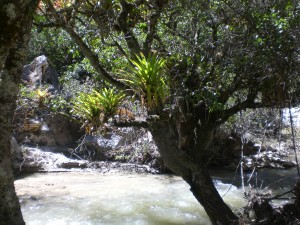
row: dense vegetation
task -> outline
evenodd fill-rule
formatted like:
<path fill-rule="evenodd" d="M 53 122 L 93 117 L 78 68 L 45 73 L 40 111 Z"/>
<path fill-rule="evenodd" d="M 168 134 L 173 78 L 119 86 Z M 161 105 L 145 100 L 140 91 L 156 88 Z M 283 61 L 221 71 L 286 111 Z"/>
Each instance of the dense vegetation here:
<path fill-rule="evenodd" d="M 232 224 L 238 218 L 223 201 L 216 190 L 206 169 L 206 164 L 216 128 L 236 113 L 247 108 L 272 107 L 284 107 L 297 102 L 299 61 L 298 57 L 299 43 L 299 7 L 296 1 L 196 1 L 107 1 L 42 1 L 36 16 L 37 29 L 46 32 L 46 28 L 60 31 L 63 38 L 66 34 L 77 46 L 71 44 L 66 47 L 73 58 L 99 86 L 100 89 L 114 86 L 120 91 L 137 97 L 147 110 L 147 121 L 139 124 L 150 130 L 166 165 L 174 172 L 182 177 L 191 186 L 191 190 L 199 202 L 203 205 L 213 224 Z M 97 117 L 100 112 L 90 109 Z M 136 125 L 129 121 L 126 126 Z M 86 98 L 80 95 L 81 100 Z"/>
<path fill-rule="evenodd" d="M 106 122 L 113 122 L 115 126 L 140 126 L 149 129 L 165 163 L 173 172 L 179 175 L 190 185 L 192 193 L 205 209 L 213 224 L 236 224 L 239 219 L 223 201 L 215 188 L 206 167 L 217 128 L 242 110 L 269 107 L 283 108 L 298 103 L 299 89 L 299 3 L 295 0 L 274 0 L 259 1 L 229 0 L 196 1 L 158 0 L 108 0 L 96 1 L 42 0 L 34 16 L 35 27 L 32 31 L 31 52 L 30 59 L 40 54 L 46 54 L 60 73 L 64 89 L 57 96 L 52 107 L 59 111 L 67 109 L 86 123 L 87 132 L 94 132 Z M 145 121 L 113 121 L 118 108 L 118 104 L 126 95 L 137 99 L 147 112 Z M 66 95 L 68 90 L 74 91 L 81 87 L 76 97 Z M 43 98 L 44 92 L 40 91 L 38 95 Z"/>

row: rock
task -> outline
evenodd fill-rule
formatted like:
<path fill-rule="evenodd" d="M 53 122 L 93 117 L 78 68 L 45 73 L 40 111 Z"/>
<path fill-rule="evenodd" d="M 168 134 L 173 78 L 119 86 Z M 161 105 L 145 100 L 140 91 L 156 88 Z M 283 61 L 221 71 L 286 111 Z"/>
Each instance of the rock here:
<path fill-rule="evenodd" d="M 80 168 L 86 168 L 87 166 L 87 161 L 81 160 L 76 160 L 68 158 L 62 154 L 60 153 L 56 153 L 45 151 L 45 149 L 35 148 L 30 147 L 22 146 L 22 152 L 24 156 L 24 162 L 20 168 L 22 172 L 31 172 L 54 171 L 63 171 L 63 169 Z"/>
<path fill-rule="evenodd" d="M 94 160 L 107 160 L 111 158 L 112 157 L 109 152 L 109 151 L 117 148 L 125 144 L 125 137 L 115 133 L 110 133 L 112 134 L 104 136 L 102 135 L 93 136 L 91 135 L 85 135 L 85 136 L 81 143 L 81 148 L 76 153 L 76 154 L 85 159 Z"/>
<path fill-rule="evenodd" d="M 106 150 L 111 150 L 116 148 L 122 145 L 124 145 L 125 141 L 124 142 L 125 137 L 123 137 L 117 134 L 113 133 L 108 137 L 105 137 L 101 135 L 96 137 L 97 145 L 102 149 L 105 151 Z"/>
<path fill-rule="evenodd" d="M 83 136 L 84 132 L 80 129 L 81 125 L 75 121 L 71 120 L 68 118 L 58 114 L 56 114 L 52 116 L 48 116 L 44 118 L 44 123 L 41 129 L 41 133 L 42 132 L 50 134 L 55 141 L 55 145 L 57 146 L 68 147 L 72 147 L 76 145 L 76 141 L 82 136 Z"/>
<path fill-rule="evenodd" d="M 50 84 L 56 89 L 60 88 L 59 87 L 58 74 L 52 66 L 48 59 L 45 55 L 42 55 L 37 57 L 29 64 L 24 66 L 21 78 L 24 84 L 36 87 L 37 86 L 39 86 L 43 84 Z"/>
<path fill-rule="evenodd" d="M 150 167 L 146 165 L 140 165 L 129 163 L 109 162 L 105 162 L 101 161 L 103 162 L 93 162 L 89 164 L 89 167 L 92 168 L 98 172 L 103 173 L 121 173 L 119 172 L 126 173 L 147 173 L 156 174 L 160 173 L 160 171 L 154 168 Z"/>
<path fill-rule="evenodd" d="M 122 172 L 131 173 L 151 173 L 156 174 L 160 171 L 146 165 L 139 165 L 130 163 L 110 162 L 105 161 L 93 162 L 90 163 L 86 160 L 80 160 L 70 159 L 60 153 L 56 153 L 44 151 L 44 149 L 27 147 L 23 146 L 21 147 L 24 157 L 24 162 L 21 167 L 21 172 L 31 173 L 40 172 L 49 172 L 78 171 L 78 168 L 81 172 L 84 168 L 84 171 L 95 171 L 103 173 L 118 173 Z"/>
<path fill-rule="evenodd" d="M 289 168 L 297 166 L 297 163 L 295 161 L 283 160 L 281 161 L 283 162 L 281 162 L 284 168 Z"/>
<path fill-rule="evenodd" d="M 82 140 L 80 148 L 82 150 L 78 150 L 74 152 L 84 159 L 97 160 L 107 160 L 123 162 L 128 162 L 140 164 L 145 164 L 156 167 L 159 167 L 161 163 L 159 160 L 160 156 L 156 146 L 153 141 L 150 133 L 143 129 L 124 128 L 120 129 L 114 130 L 104 135 L 100 135 L 94 136 L 86 135 L 84 139 Z"/>
<path fill-rule="evenodd" d="M 28 120 L 27 124 L 20 125 L 21 129 L 18 129 L 15 133 L 16 138 L 19 143 L 24 143 L 28 145 L 37 146 L 35 145 L 42 146 L 56 147 L 56 149 L 64 149 L 76 146 L 76 141 L 83 135 L 83 131 L 80 130 L 81 125 L 74 121 L 70 119 L 59 114 L 49 115 L 45 114 L 41 116 L 36 115 L 37 119 L 33 120 Z M 26 129 L 29 127 L 33 128 L 33 124 L 35 129 Z"/>

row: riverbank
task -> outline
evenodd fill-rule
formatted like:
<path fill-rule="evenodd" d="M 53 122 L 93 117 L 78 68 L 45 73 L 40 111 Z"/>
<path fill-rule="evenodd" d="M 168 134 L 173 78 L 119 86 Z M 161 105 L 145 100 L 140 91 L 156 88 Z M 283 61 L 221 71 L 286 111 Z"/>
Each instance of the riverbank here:
<path fill-rule="evenodd" d="M 63 172 L 86 171 L 88 172 L 95 171 L 102 174 L 109 173 L 143 173 L 158 174 L 162 172 L 158 169 L 160 168 L 155 168 L 148 165 L 143 165 L 134 163 L 130 163 L 114 161 L 91 161 L 87 160 L 70 158 L 59 152 L 56 153 L 49 150 L 49 148 L 40 148 L 34 147 L 22 146 L 23 161 L 16 170 L 16 174 L 20 175 L 24 173 L 52 172 Z"/>
<path fill-rule="evenodd" d="M 100 173 L 149 173 L 154 174 L 169 173 L 170 171 L 161 164 L 146 163 L 135 161 L 133 163 L 122 160 L 104 161 L 95 161 L 80 159 L 73 157 L 55 149 L 48 147 L 39 147 L 21 146 L 20 150 L 22 154 L 22 159 L 15 169 L 15 174 L 42 172 L 54 172 L 77 171 L 97 171 Z M 270 145 L 269 147 L 250 155 L 244 156 L 243 167 L 244 167 L 244 171 L 250 173 L 256 170 L 265 168 L 284 169 L 289 169 L 296 168 L 295 155 L 291 149 L 285 148 L 275 148 Z M 222 166 L 213 165 L 209 167 L 212 169 L 219 169 L 223 170 L 225 168 L 233 171 L 237 170 L 240 165 L 240 161 L 235 160 L 228 166 L 220 165 Z M 159 159 L 152 158 L 152 160 L 158 161 Z M 119 154 L 115 151 L 116 156 Z"/>

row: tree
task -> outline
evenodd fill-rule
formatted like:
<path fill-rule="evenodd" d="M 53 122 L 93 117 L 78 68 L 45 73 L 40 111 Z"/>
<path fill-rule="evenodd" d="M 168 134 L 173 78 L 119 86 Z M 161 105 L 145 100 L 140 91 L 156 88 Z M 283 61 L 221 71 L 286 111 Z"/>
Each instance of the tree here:
<path fill-rule="evenodd" d="M 27 49 L 30 33 L 33 13 L 37 6 L 38 1 L 18 0 L 1 0 L 0 3 L 0 113 L 1 111 L 0 118 L 0 224 L 7 225 L 12 225 L 25 224 L 23 220 L 18 199 L 15 192 L 14 185 L 14 180 L 12 172 L 10 152 L 10 144 L 12 132 L 12 119 L 16 105 L 16 101 L 19 87 L 21 74 L 23 66 L 23 61 L 27 55 Z"/>
<path fill-rule="evenodd" d="M 227 0 L 198 1 L 156 0 L 130 0 L 76 1 L 60 0 L 54 1 L 44 0 L 44 5 L 41 9 L 41 14 L 46 18 L 39 26 L 63 28 L 71 37 L 102 79 L 120 89 L 136 89 L 136 83 L 132 85 L 122 79 L 116 71 L 127 63 L 132 71 L 132 62 L 139 71 L 137 64 L 141 61 L 139 57 L 141 53 L 147 58 L 153 54 L 166 59 L 167 70 L 164 75 L 169 84 L 169 95 L 153 107 L 148 107 L 148 120 L 138 125 L 147 127 L 151 132 L 166 165 L 175 173 L 180 176 L 190 185 L 192 193 L 205 209 L 213 224 L 237 224 L 238 218 L 220 197 L 206 168 L 210 149 L 214 141 L 214 133 L 218 127 L 236 113 L 247 108 L 274 107 L 283 107 L 290 103 L 297 102 L 299 66 L 299 8 L 297 0 L 261 1 Z M 143 99 L 148 99 L 151 94 L 153 86 L 149 86 L 150 93 L 140 87 L 137 93 Z M 107 58 L 101 56 L 102 51 L 111 53 L 110 61 L 114 65 L 107 67 Z M 156 76 L 163 76 L 160 72 Z M 150 96 L 151 101 L 156 98 Z"/>

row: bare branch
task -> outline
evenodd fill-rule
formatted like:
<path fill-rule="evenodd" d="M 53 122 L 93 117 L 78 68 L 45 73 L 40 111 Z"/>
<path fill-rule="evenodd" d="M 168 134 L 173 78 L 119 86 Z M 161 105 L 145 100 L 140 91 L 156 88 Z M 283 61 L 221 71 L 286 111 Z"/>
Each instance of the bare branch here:
<path fill-rule="evenodd" d="M 76 32 L 72 28 L 68 26 L 64 26 L 63 28 L 72 38 L 77 44 L 85 56 L 86 57 L 88 58 L 94 68 L 104 80 L 105 80 L 116 86 L 116 87 L 120 89 L 128 90 L 131 88 L 129 87 L 123 83 L 113 78 L 104 68 L 100 63 L 98 58 L 91 50 Z"/>

